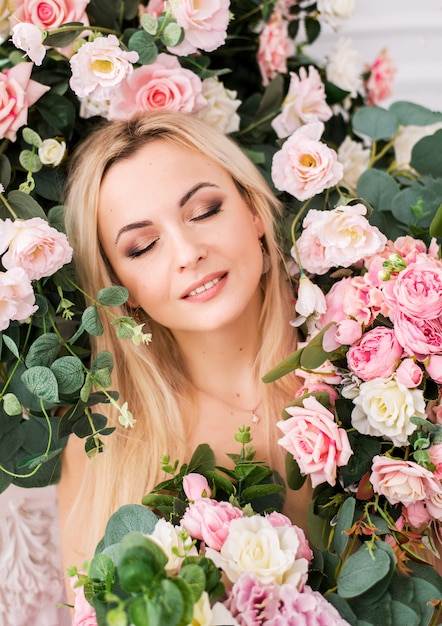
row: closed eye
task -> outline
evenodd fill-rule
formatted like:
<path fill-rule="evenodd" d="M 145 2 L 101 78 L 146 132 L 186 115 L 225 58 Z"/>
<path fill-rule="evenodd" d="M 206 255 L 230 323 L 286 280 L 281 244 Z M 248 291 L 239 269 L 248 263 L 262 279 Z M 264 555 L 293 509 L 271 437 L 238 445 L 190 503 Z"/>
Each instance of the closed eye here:
<path fill-rule="evenodd" d="M 223 202 L 219 201 L 208 207 L 208 210 L 201 214 L 196 216 L 191 219 L 192 222 L 201 221 L 219 213 L 221 209 L 222 203 Z"/>
<path fill-rule="evenodd" d="M 139 257 L 153 249 L 158 240 L 159 239 L 156 239 L 147 246 L 141 249 L 129 250 L 127 254 L 128 258 L 135 259 Z"/>

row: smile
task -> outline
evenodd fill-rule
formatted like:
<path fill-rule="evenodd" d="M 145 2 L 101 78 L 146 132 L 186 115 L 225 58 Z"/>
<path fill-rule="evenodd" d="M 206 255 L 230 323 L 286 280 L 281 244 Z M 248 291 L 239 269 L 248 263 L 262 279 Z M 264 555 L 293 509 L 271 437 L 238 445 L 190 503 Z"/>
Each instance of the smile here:
<path fill-rule="evenodd" d="M 219 277 L 209 281 L 203 285 L 191 291 L 188 295 L 189 296 L 193 296 L 197 294 L 201 293 L 209 289 L 218 283 L 221 279 L 221 277 Z"/>

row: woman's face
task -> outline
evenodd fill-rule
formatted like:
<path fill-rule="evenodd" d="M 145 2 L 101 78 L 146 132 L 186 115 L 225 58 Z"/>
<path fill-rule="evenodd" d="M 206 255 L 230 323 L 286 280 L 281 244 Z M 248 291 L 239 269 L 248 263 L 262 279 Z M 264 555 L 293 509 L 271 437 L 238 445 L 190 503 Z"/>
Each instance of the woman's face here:
<path fill-rule="evenodd" d="M 160 139 L 146 145 L 131 157 L 114 164 L 107 173 L 101 185 L 98 212 L 99 237 L 106 255 L 121 283 L 129 290 L 131 307 L 141 306 L 152 319 L 169 328 L 176 336 L 181 332 L 212 331 L 226 326 L 255 312 L 261 301 L 259 283 L 262 270 L 262 254 L 259 240 L 264 231 L 262 221 L 250 210 L 227 172 L 204 154 L 172 146 Z"/>

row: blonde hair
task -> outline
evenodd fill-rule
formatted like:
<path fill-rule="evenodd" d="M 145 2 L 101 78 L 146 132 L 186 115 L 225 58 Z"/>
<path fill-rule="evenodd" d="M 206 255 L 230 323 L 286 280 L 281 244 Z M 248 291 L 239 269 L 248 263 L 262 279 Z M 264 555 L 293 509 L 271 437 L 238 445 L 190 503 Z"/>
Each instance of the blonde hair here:
<path fill-rule="evenodd" d="M 270 258 L 270 270 L 262 275 L 263 304 L 260 322 L 260 345 L 255 364 L 257 381 L 295 347 L 295 333 L 288 323 L 292 313 L 291 292 L 275 233 L 274 215 L 280 213 L 280 206 L 259 171 L 232 140 L 189 115 L 160 112 L 135 117 L 129 121 L 108 123 L 89 136 L 72 158 L 65 198 L 65 214 L 67 234 L 73 248 L 79 280 L 85 292 L 94 296 L 99 289 L 115 284 L 116 278 L 100 247 L 97 224 L 97 210 L 101 181 L 114 163 L 129 158 L 150 141 L 161 140 L 175 146 L 203 153 L 225 169 L 230 175 L 253 212 L 259 215 L 264 225 L 263 241 Z M 104 335 L 93 339 L 93 355 L 102 350 L 110 350 L 115 360 L 112 388 L 119 390 L 121 402 L 127 402 L 137 421 L 135 428 L 130 432 L 118 427 L 115 411 L 105 404 L 102 408 L 118 430 L 106 439 L 107 450 L 88 465 L 82 489 L 77 499 L 94 504 L 88 511 L 88 534 L 93 548 L 103 532 L 107 519 L 121 504 L 139 501 L 161 478 L 160 461 L 162 455 L 169 454 L 183 462 L 190 451 L 186 450 L 186 430 L 195 418 L 192 387 L 177 345 L 169 330 L 152 321 L 150 325 L 153 336 L 152 344 L 137 347 L 129 340 L 118 339 L 108 316 L 103 315 Z M 274 423 L 279 418 L 283 403 L 294 393 L 293 378 L 285 377 L 276 383 L 262 386 L 262 409 L 268 434 L 269 456 L 276 436 Z M 127 304 L 113 311 L 118 315 L 131 315 L 133 312 Z"/>

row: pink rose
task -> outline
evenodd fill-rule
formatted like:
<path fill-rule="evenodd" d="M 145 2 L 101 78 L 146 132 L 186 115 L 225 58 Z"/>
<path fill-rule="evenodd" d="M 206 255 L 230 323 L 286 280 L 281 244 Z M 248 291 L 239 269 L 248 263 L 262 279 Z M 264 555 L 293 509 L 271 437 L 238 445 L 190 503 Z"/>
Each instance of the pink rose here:
<path fill-rule="evenodd" d="M 428 452 L 430 456 L 430 460 L 436 467 L 434 474 L 437 479 L 442 480 L 442 443 L 432 445 L 429 449 Z"/>
<path fill-rule="evenodd" d="M 81 22 L 84 24 L 89 24 L 85 8 L 91 0 L 15 0 L 15 12 L 10 16 L 11 25 L 21 22 L 29 22 L 43 30 L 52 29 L 56 28 L 67 22 Z"/>
<path fill-rule="evenodd" d="M 75 594 L 74 605 L 74 615 L 72 623 L 72 626 L 98 626 L 95 610 L 94 609 L 85 598 L 84 590 L 84 586 L 75 587 L 74 585 L 78 577 L 74 577 L 71 583 L 71 585 Z"/>
<path fill-rule="evenodd" d="M 368 73 L 368 77 L 365 82 L 365 87 L 367 92 L 366 103 L 369 105 L 379 105 L 381 101 L 389 97 L 392 92 L 392 84 L 396 69 L 391 58 L 387 53 L 387 50 L 384 48 L 372 64 L 365 66 L 364 73 Z"/>
<path fill-rule="evenodd" d="M 164 0 L 149 0 L 147 6 L 139 5 L 139 9 L 140 13 L 146 13 L 158 19 L 164 11 Z"/>
<path fill-rule="evenodd" d="M 425 362 L 425 368 L 429 376 L 438 384 L 442 383 L 442 356 L 437 354 L 432 354 Z"/>
<path fill-rule="evenodd" d="M 391 308 L 400 309 L 402 313 L 410 317 L 429 320 L 439 318 L 442 314 L 442 266 L 438 263 L 431 261 L 425 262 L 419 261 L 409 265 L 399 273 L 396 279 L 387 282 L 383 291 L 387 303 Z"/>
<path fill-rule="evenodd" d="M 336 425 L 333 414 L 329 411 L 313 397 L 310 396 L 304 399 L 302 407 L 287 407 L 286 411 L 294 417 L 277 422 L 277 426 L 283 431 L 284 436 L 277 442 L 291 454 L 297 462 L 302 473 L 310 475 L 313 487 L 325 481 L 332 485 L 336 482 L 337 467 L 346 465 L 350 457 L 353 453 L 351 449 L 346 431 Z"/>
<path fill-rule="evenodd" d="M 298 250 L 302 266 L 309 272 L 322 274 L 334 267 L 348 267 L 360 261 L 366 257 L 377 253 L 384 249 L 387 239 L 377 228 L 371 225 L 365 217 L 366 207 L 360 204 L 349 206 L 338 206 L 332 210 L 310 210 L 303 221 L 303 231 L 297 242 Z M 289 141 L 308 126 L 304 126 L 295 133 Z"/>
<path fill-rule="evenodd" d="M 429 355 L 438 354 L 442 353 L 442 319 L 436 319 L 426 320 L 409 317 L 399 309 L 394 313 L 394 330 L 397 339 L 408 355 L 420 358 L 424 358 Z"/>
<path fill-rule="evenodd" d="M 316 381 L 310 381 L 306 380 L 306 381 L 298 390 L 295 395 L 295 399 L 304 396 L 302 395 L 311 394 L 316 392 L 323 393 L 327 393 L 330 399 L 330 403 L 333 405 L 339 396 L 337 390 L 333 387 L 323 382 Z"/>
<path fill-rule="evenodd" d="M 20 267 L 16 267 L 5 272 L 0 272 L 0 331 L 5 330 L 9 325 L 11 320 L 23 321 L 32 315 L 38 308 L 35 304 L 35 295 L 31 284 L 24 270 Z"/>
<path fill-rule="evenodd" d="M 370 307 L 369 296 L 369 290 L 363 280 L 358 280 L 359 277 L 350 278 L 346 277 L 335 283 L 327 294 L 326 299 L 327 309 L 325 314 L 321 319 L 322 327 L 335 320 L 338 323 L 349 318 L 353 318 L 360 324 L 368 325 L 373 321 L 374 317 L 373 313 Z"/>
<path fill-rule="evenodd" d="M 257 60 L 262 77 L 263 85 L 267 86 L 271 79 L 275 77 L 277 73 L 287 73 L 287 60 L 294 52 L 294 46 L 288 35 L 288 24 L 276 10 L 272 15 L 270 19 L 265 25 L 259 37 L 259 47 L 257 55 Z"/>
<path fill-rule="evenodd" d="M 308 76 L 305 68 L 301 67 L 299 71 L 299 76 L 292 72 L 290 74 L 291 78 L 288 93 L 282 104 L 282 112 L 274 118 L 271 124 L 279 138 L 284 138 L 290 135 L 302 125 L 308 123 L 320 121 L 327 121 L 332 115 L 332 111 L 326 102 L 325 89 L 321 79 L 319 73 L 315 67 L 310 66 Z"/>
<path fill-rule="evenodd" d="M 407 358 L 402 361 L 396 371 L 397 380 L 402 384 L 407 387 L 411 388 L 419 386 L 422 381 L 423 376 L 423 372 L 421 368 L 417 365 L 413 359 Z"/>
<path fill-rule="evenodd" d="M 9 250 L 2 256 L 2 263 L 6 269 L 21 268 L 26 272 L 29 280 L 39 279 L 53 274 L 72 259 L 72 250 L 65 235 L 49 225 L 44 219 L 36 217 L 28 220 L 10 220 L 0 221 L 0 239 L 2 243 Z M 0 253 L 3 251 L 0 247 Z"/>
<path fill-rule="evenodd" d="M 381 326 L 376 327 L 364 334 L 358 344 L 351 346 L 347 353 L 347 361 L 350 369 L 360 378 L 365 381 L 377 378 L 387 378 L 395 371 L 397 364 L 402 354 L 402 348 L 398 342 L 392 329 Z"/>
<path fill-rule="evenodd" d="M 229 10 L 230 0 L 169 0 L 169 7 L 179 26 L 184 29 L 184 39 L 178 46 L 174 46 L 171 51 L 181 56 L 186 56 L 195 52 L 199 49 L 208 52 L 215 50 L 225 42 L 230 15 Z"/>
<path fill-rule="evenodd" d="M 439 481 L 435 478 L 433 473 L 414 462 L 394 459 L 383 456 L 375 456 L 372 464 L 370 480 L 376 493 L 385 496 L 388 501 L 392 504 L 402 503 L 406 506 L 410 505 L 418 501 L 423 501 L 431 495 L 442 494 L 442 487 Z"/>
<path fill-rule="evenodd" d="M 242 511 L 227 502 L 218 502 L 209 498 L 200 498 L 188 507 L 180 523 L 183 528 L 188 531 L 193 538 L 202 540 L 209 547 L 219 551 L 225 541 L 229 532 L 229 527 L 232 520 L 243 517 Z"/>
<path fill-rule="evenodd" d="M 133 71 L 133 63 L 137 62 L 139 56 L 137 52 L 131 51 L 125 51 L 120 48 L 119 41 L 115 35 L 109 35 L 105 37 L 98 37 L 92 41 L 84 43 L 77 52 L 71 57 L 70 62 L 72 74 L 70 80 L 70 87 L 80 99 L 88 96 L 97 100 L 107 100 L 112 89 L 120 84 L 123 79 Z"/>
<path fill-rule="evenodd" d="M 183 479 L 183 488 L 186 496 L 189 500 L 194 501 L 202 497 L 206 497 L 210 498 L 211 494 L 211 490 L 208 483 L 207 479 L 203 475 L 196 473 L 191 473 L 184 476 Z"/>
<path fill-rule="evenodd" d="M 313 122 L 299 128 L 288 138 L 279 151 L 274 154 L 272 165 L 272 177 L 276 188 L 282 191 L 286 191 L 299 200 L 306 200 L 328 188 L 334 186 L 343 176 L 343 167 L 337 160 L 337 153 L 319 140 L 324 130 L 324 124 L 320 122 Z"/>
<path fill-rule="evenodd" d="M 360 323 L 352 319 L 343 319 L 336 324 L 331 326 L 323 335 L 323 347 L 327 352 L 331 352 L 341 346 L 346 345 L 352 345 L 358 341 L 359 341 L 362 335 L 362 328 Z"/>
<path fill-rule="evenodd" d="M 16 136 L 18 129 L 27 124 L 28 114 L 28 108 L 32 105 L 45 93 L 50 89 L 49 86 L 43 85 L 36 81 L 30 79 L 33 63 L 20 63 L 10 69 L 0 73 L 0 138 L 6 138 L 12 141 L 16 141 Z"/>
<path fill-rule="evenodd" d="M 112 92 L 108 120 L 122 120 L 127 119 L 138 112 L 162 109 L 187 113 L 197 112 L 206 106 L 206 101 L 202 94 L 202 84 L 200 78 L 191 71 L 181 67 L 177 58 L 161 52 L 154 63 L 137 68 L 120 84 L 119 89 Z"/>
<path fill-rule="evenodd" d="M 424 501 L 421 500 L 410 504 L 404 508 L 404 514 L 409 524 L 414 527 L 418 528 L 424 525 L 428 525 L 431 520 L 431 516 L 427 509 Z"/>
<path fill-rule="evenodd" d="M 432 494 L 425 500 L 426 508 L 432 519 L 442 521 L 442 488 L 441 492 L 436 494 Z"/>

